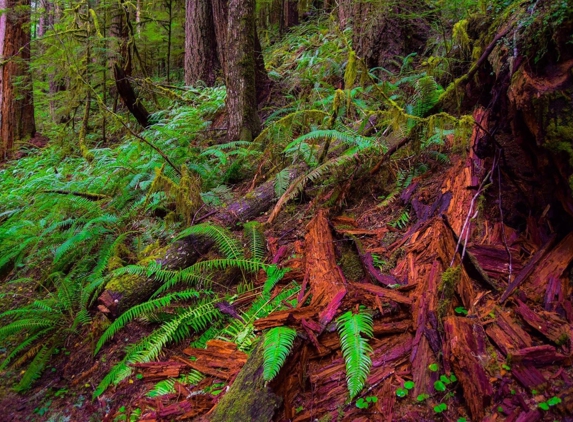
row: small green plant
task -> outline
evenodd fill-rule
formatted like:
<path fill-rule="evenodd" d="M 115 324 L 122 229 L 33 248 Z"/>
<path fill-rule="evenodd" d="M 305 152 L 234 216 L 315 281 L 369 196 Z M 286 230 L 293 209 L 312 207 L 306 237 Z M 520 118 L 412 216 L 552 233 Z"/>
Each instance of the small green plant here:
<path fill-rule="evenodd" d="M 407 396 L 408 394 L 408 390 L 404 388 L 398 388 L 396 391 L 396 395 L 401 398 L 403 398 Z"/>
<path fill-rule="evenodd" d="M 404 384 L 404 388 L 407 388 L 405 389 L 410 390 L 414 388 L 415 387 L 415 383 L 412 381 L 406 381 Z"/>
<path fill-rule="evenodd" d="M 547 412 L 550 408 L 559 404 L 562 402 L 561 398 L 554 396 L 549 399 L 545 402 L 542 402 L 538 404 L 539 408 Z"/>
<path fill-rule="evenodd" d="M 456 313 L 460 314 L 465 316 L 468 315 L 468 311 L 463 307 L 456 307 L 455 310 Z"/>
<path fill-rule="evenodd" d="M 437 380 L 439 381 L 434 382 L 434 387 L 436 391 L 440 392 L 444 392 L 446 390 L 446 386 L 441 380 Z"/>
<path fill-rule="evenodd" d="M 428 366 L 428 369 L 433 372 L 437 372 L 439 368 L 438 364 L 437 363 L 433 363 Z"/>
<path fill-rule="evenodd" d="M 439 404 L 433 408 L 436 414 L 437 413 L 441 413 L 447 410 L 448 408 L 447 404 L 443 403 L 441 403 Z"/>
<path fill-rule="evenodd" d="M 422 402 L 424 401 L 430 397 L 430 395 L 426 393 L 424 393 L 419 395 L 418 395 L 416 399 L 418 402 Z"/>
<path fill-rule="evenodd" d="M 356 407 L 360 409 L 367 409 L 371 403 L 376 403 L 378 400 L 376 396 L 368 396 L 364 398 L 359 398 L 356 402 Z"/>
<path fill-rule="evenodd" d="M 340 339 L 343 356 L 345 360 L 347 379 L 347 383 L 351 398 L 355 397 L 362 389 L 369 373 L 372 361 L 369 356 L 372 350 L 367 341 L 362 334 L 369 338 L 373 336 L 373 322 L 371 314 L 361 307 L 358 313 L 354 314 L 350 311 L 340 316 L 336 321 Z"/>
<path fill-rule="evenodd" d="M 264 378 L 266 382 L 272 380 L 279 372 L 292 348 L 296 335 L 296 330 L 286 327 L 276 327 L 269 330 L 265 336 L 264 345 L 263 379 Z"/>

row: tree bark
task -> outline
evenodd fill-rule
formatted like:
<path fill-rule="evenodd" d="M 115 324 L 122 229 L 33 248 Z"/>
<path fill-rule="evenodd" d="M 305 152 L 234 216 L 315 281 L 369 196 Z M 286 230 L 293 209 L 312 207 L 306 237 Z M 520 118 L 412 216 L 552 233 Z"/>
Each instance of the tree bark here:
<path fill-rule="evenodd" d="M 227 92 L 228 136 L 231 140 L 250 141 L 260 133 L 261 125 L 257 110 L 255 48 L 256 50 L 255 5 L 255 0 L 230 0 L 228 9 L 234 12 L 229 14 L 227 30 L 228 40 L 233 42 L 233 49 L 228 44 L 227 55 L 226 78 Z"/>
<path fill-rule="evenodd" d="M 215 29 L 212 6 L 208 0 L 186 0 L 185 46 L 185 81 L 186 85 L 193 85 L 202 80 L 206 85 L 210 86 L 214 85 L 217 69 L 220 67 L 217 55 L 217 44 L 215 36 Z"/>
<path fill-rule="evenodd" d="M 2 141 L 0 148 L 0 159 L 6 159 L 12 157 L 15 141 L 23 140 L 34 136 L 36 131 L 34 115 L 33 96 L 31 77 L 29 66 L 30 54 L 30 2 L 25 0 L 0 0 L 0 9 L 5 10 L 0 19 L 0 43 L 2 66 L 0 73 L 0 137 Z"/>
<path fill-rule="evenodd" d="M 128 79 L 126 74 L 121 66 L 117 63 L 114 64 L 114 75 L 118 92 L 124 104 L 142 127 L 146 128 L 149 124 L 149 114 L 144 105 L 139 100 Z"/>

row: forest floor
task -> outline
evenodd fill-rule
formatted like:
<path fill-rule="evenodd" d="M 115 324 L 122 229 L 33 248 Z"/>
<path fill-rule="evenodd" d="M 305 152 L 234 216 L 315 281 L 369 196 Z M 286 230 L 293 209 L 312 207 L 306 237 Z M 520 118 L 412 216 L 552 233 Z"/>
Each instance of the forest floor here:
<path fill-rule="evenodd" d="M 374 160 L 367 172 L 346 174 L 333 185 L 310 185 L 269 224 L 270 209 L 255 219 L 264 225 L 268 261 L 290 270 L 270 294 L 273 299 L 294 281 L 302 286 L 300 292 L 283 299 L 283 308 L 253 322 L 257 333 L 284 325 L 297 329 L 297 337 L 283 368 L 267 387 L 283 401 L 273 416 L 276 421 L 497 421 L 573 421 L 573 302 L 570 289 L 573 284 L 573 232 L 552 231 L 546 212 L 530 218 L 517 230 L 503 219 L 502 198 L 506 193 L 500 177 L 504 164 L 499 156 L 483 158 L 476 151 L 486 132 L 493 131 L 487 109 L 477 106 L 470 111 L 477 123 L 465 140 L 446 134 L 443 144 L 420 153 L 406 144 L 378 169 Z M 107 318 L 96 311 L 90 328 L 60 349 L 37 384 L 26 396 L 9 391 L 10 378 L 0 383 L 0 408 L 4 409 L 3 421 L 124 421 L 209 420 L 250 357 L 233 343 L 219 339 L 207 341 L 206 348 L 190 347 L 188 341 L 166 347 L 156 361 L 131 365 L 134 373 L 93 400 L 93 390 L 123 355 L 126 346 L 153 332 L 150 322 L 134 320 L 103 347 L 95 358 L 92 352 Z M 354 401 L 348 398 L 345 364 L 335 318 L 348 311 L 358 312 L 362 305 L 372 311 L 374 336 L 369 339 L 371 368 L 361 394 Z M 180 378 L 192 369 L 204 375 L 200 382 L 173 382 L 166 394 L 148 394 L 162 381 Z M 251 293 L 238 293 L 229 313 L 245 314 L 255 300 Z M 256 176 L 233 186 L 233 198 L 248 198 L 259 181 Z M 13 300 L 13 285 L 1 284 L 0 297 L 13 308 L 20 304 Z M 261 270 L 254 279 L 255 288 L 263 286 L 267 275 Z M 224 113 L 215 120 L 224 124 Z M 295 59 L 283 66 L 294 67 Z"/>

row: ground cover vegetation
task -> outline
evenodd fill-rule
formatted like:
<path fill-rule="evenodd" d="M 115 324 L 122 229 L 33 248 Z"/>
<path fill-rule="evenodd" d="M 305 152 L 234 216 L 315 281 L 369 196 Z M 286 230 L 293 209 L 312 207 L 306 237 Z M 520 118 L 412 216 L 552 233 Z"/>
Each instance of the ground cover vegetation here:
<path fill-rule="evenodd" d="M 0 399 L 9 420 L 219 420 L 223 421 L 316 420 L 569 420 L 573 412 L 573 122 L 573 8 L 568 0 L 506 1 L 279 0 L 51 1 L 5 0 L 1 7 L 0 133 L 2 137 L 0 179 Z"/>

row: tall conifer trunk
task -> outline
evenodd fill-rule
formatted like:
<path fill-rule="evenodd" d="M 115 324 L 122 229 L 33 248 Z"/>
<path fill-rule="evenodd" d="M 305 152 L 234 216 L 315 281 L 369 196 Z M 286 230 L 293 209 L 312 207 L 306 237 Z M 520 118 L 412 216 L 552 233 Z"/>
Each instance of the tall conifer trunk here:
<path fill-rule="evenodd" d="M 12 155 L 15 142 L 33 137 L 36 131 L 34 116 L 33 95 L 29 64 L 30 56 L 30 2 L 25 0 L 0 0 L 0 9 L 5 11 L 0 18 L 0 53 L 2 64 L 0 71 L 0 136 L 1 140 L 0 159 L 6 159 Z"/>
<path fill-rule="evenodd" d="M 229 0 L 229 10 L 233 12 L 228 15 L 227 37 L 228 41 L 226 74 L 227 94 L 228 133 L 229 139 L 251 141 L 260 131 L 261 124 L 257 111 L 255 48 L 256 44 L 255 11 L 255 0 Z"/>
<path fill-rule="evenodd" d="M 186 0 L 186 28 L 185 46 L 186 50 L 185 59 L 185 84 L 192 85 L 201 80 L 209 86 L 214 84 L 217 70 L 219 66 L 219 60 L 217 56 L 217 45 L 215 35 L 215 27 L 213 17 L 213 12 L 210 0 Z"/>

